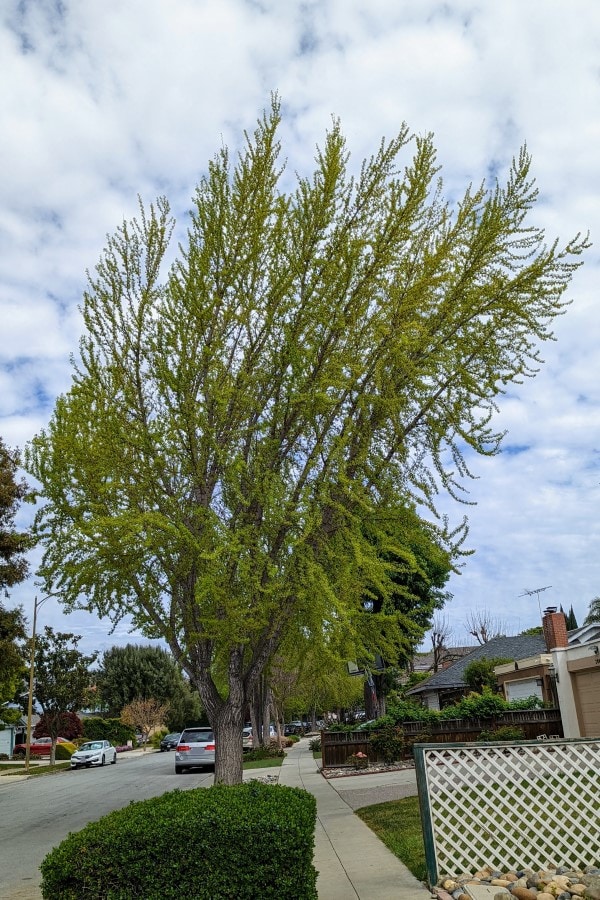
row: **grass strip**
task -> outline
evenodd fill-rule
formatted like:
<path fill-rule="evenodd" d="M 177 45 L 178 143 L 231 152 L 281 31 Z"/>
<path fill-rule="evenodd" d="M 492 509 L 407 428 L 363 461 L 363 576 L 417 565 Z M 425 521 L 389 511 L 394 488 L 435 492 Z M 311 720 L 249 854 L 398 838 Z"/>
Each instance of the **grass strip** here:
<path fill-rule="evenodd" d="M 28 774 L 25 766 L 14 767 L 2 767 L 7 769 L 1 773 L 1 777 L 9 777 L 15 775 L 24 775 L 29 774 L 30 777 L 37 777 L 54 774 L 57 770 L 58 771 L 70 768 L 70 761 L 61 761 L 63 762 L 58 762 L 53 766 L 41 766 L 35 771 L 30 770 Z"/>
<path fill-rule="evenodd" d="M 409 797 L 365 807 L 358 809 L 356 813 L 382 841 L 404 864 L 419 881 L 426 881 L 427 875 L 424 846 L 418 799 L 417 797 Z"/>
<path fill-rule="evenodd" d="M 262 768 L 280 767 L 283 761 L 283 757 L 270 757 L 265 759 L 255 760 L 251 760 L 243 763 L 243 770 Z"/>

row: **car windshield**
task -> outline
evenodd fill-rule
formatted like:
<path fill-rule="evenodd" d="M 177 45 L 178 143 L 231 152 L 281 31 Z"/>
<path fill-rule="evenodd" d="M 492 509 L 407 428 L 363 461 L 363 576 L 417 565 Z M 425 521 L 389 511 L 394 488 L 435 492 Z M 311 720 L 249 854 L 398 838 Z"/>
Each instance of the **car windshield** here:
<path fill-rule="evenodd" d="M 102 749 L 102 742 L 89 742 L 84 744 L 80 748 L 81 751 L 85 751 L 98 750 Z"/>
<path fill-rule="evenodd" d="M 208 730 L 185 730 L 180 737 L 180 743 L 193 743 L 206 742 L 214 740 L 214 735 L 212 731 Z"/>

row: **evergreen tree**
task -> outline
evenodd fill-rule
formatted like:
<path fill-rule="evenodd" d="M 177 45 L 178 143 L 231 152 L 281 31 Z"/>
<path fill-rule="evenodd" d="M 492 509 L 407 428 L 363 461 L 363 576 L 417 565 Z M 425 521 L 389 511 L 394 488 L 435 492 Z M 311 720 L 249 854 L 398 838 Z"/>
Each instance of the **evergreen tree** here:
<path fill-rule="evenodd" d="M 19 460 L 18 454 L 9 450 L 0 437 L 0 590 L 6 593 L 6 589 L 24 580 L 27 576 L 28 566 L 25 555 L 32 545 L 31 533 L 15 530 L 14 523 L 19 504 L 28 497 L 28 488 L 24 481 L 17 479 Z"/>

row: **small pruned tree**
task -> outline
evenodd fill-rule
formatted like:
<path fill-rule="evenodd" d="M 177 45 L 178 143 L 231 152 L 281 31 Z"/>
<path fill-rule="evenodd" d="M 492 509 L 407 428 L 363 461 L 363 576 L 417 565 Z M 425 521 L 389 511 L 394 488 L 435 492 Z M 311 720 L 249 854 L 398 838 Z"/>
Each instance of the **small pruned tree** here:
<path fill-rule="evenodd" d="M 552 325 L 570 301 L 564 295 L 588 240 L 577 236 L 561 247 L 530 220 L 537 196 L 527 150 L 519 151 L 503 184 L 469 186 L 455 204 L 445 201 L 432 136 L 413 137 L 406 126 L 359 165 L 352 165 L 339 122 L 334 122 L 308 176 L 284 176 L 279 144 L 280 102 L 276 97 L 235 161 L 223 146 L 195 192 L 189 228 L 176 259 L 171 247 L 174 223 L 165 197 L 116 230 L 90 277 L 82 305 L 83 335 L 70 389 L 58 399 L 50 425 L 27 448 L 26 464 L 42 488 L 35 532 L 45 547 L 41 571 L 47 592 L 58 586 L 67 608 L 84 605 L 117 622 L 127 615 L 148 637 L 162 637 L 200 695 L 216 737 L 216 782 L 242 781 L 241 730 L 249 698 L 291 628 L 317 635 L 327 628 L 329 644 L 397 647 L 402 636 L 388 617 L 360 616 L 368 584 L 389 597 L 395 584 L 388 559 L 379 552 L 379 514 L 415 503 L 425 504 L 433 518 L 440 489 L 462 500 L 470 472 L 463 449 L 490 456 L 500 451 L 502 433 L 490 424 L 505 387 L 534 375 L 542 361 L 540 343 L 553 338 Z M 438 540 L 455 549 L 464 535 L 439 518 Z M 379 625 L 390 632 L 374 638 Z"/>
<path fill-rule="evenodd" d="M 433 664 L 432 669 L 435 674 L 441 667 L 447 652 L 449 643 L 452 636 L 452 630 L 448 617 L 443 615 L 437 614 L 433 619 L 430 633 L 433 653 Z"/>
<path fill-rule="evenodd" d="M 121 713 L 121 720 L 124 724 L 132 726 L 139 730 L 143 736 L 143 749 L 145 750 L 149 735 L 153 729 L 163 726 L 168 714 L 168 705 L 156 700 L 152 698 L 137 698 L 125 706 Z"/>
<path fill-rule="evenodd" d="M 501 619 L 493 615 L 487 609 L 479 609 L 469 613 L 466 619 L 466 629 L 470 635 L 476 639 L 477 643 L 481 645 L 485 644 L 493 638 L 506 635 L 506 626 Z"/>

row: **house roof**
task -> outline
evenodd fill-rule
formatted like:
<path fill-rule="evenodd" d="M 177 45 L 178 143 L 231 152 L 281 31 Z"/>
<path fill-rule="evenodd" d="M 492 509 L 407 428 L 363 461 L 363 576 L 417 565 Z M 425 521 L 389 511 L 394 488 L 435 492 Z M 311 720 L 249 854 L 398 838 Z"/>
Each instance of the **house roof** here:
<path fill-rule="evenodd" d="M 600 640 L 600 623 L 596 622 L 581 626 L 568 632 L 568 636 L 569 646 L 573 645 L 577 645 Z"/>
<path fill-rule="evenodd" d="M 439 655 L 443 665 L 449 664 L 465 654 L 470 653 L 473 649 L 473 645 L 469 646 L 461 646 L 445 647 L 441 648 Z M 413 667 L 415 672 L 420 672 L 432 670 L 435 660 L 435 655 L 433 651 L 427 651 L 429 652 L 416 654 L 413 658 Z"/>
<path fill-rule="evenodd" d="M 544 636 L 534 635 L 520 635 L 518 636 L 503 636 L 494 638 L 482 645 L 477 645 L 467 654 L 445 669 L 440 670 L 429 678 L 407 692 L 407 696 L 441 690 L 465 687 L 466 683 L 464 676 L 465 670 L 470 663 L 478 659 L 492 659 L 496 658 L 519 659 L 536 655 L 547 651 Z"/>

